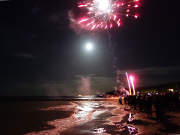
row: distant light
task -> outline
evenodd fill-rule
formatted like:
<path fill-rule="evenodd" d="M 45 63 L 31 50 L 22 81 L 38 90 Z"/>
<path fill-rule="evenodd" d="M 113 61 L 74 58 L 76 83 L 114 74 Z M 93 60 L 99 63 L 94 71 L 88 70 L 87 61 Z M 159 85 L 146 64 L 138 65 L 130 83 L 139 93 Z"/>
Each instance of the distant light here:
<path fill-rule="evenodd" d="M 169 92 L 174 92 L 174 89 L 169 89 L 168 88 Z"/>
<path fill-rule="evenodd" d="M 137 4 L 133 7 L 138 8 L 140 6 Z"/>
<path fill-rule="evenodd" d="M 134 17 L 136 19 L 140 16 L 137 14 L 135 14 Z"/>
<path fill-rule="evenodd" d="M 88 51 L 92 51 L 93 49 L 93 44 L 89 42 L 87 43 L 86 44 L 85 49 Z"/>

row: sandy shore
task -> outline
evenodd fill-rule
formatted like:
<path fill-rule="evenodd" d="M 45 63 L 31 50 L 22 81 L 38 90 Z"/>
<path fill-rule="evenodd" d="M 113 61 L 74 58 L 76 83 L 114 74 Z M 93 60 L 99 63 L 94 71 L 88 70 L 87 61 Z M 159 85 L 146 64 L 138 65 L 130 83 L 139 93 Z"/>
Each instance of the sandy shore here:
<path fill-rule="evenodd" d="M 106 101 L 59 101 L 25 102 L 14 102 L 16 103 L 9 102 L 0 103 L 3 108 L 1 112 L 1 125 L 2 129 L 0 133 L 8 135 L 20 135 L 24 134 L 29 135 L 92 135 L 96 134 L 105 135 L 117 135 L 140 134 L 144 135 L 159 134 L 167 134 L 180 133 L 180 117 L 180 113 L 177 112 L 173 113 L 167 113 L 168 121 L 164 122 L 157 122 L 156 120 L 147 118 L 146 114 L 135 112 L 129 108 L 125 108 L 125 106 L 119 104 L 117 100 L 110 100 Z"/>

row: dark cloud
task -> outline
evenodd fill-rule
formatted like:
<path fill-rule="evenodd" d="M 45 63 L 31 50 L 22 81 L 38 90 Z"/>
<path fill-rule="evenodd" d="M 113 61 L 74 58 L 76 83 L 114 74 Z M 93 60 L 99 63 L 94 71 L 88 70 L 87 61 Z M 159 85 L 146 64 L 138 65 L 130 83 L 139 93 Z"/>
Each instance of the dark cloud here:
<path fill-rule="evenodd" d="M 140 68 L 136 69 L 122 70 L 118 70 L 118 74 L 125 75 L 126 71 L 127 72 L 136 76 L 136 87 L 141 87 L 152 86 L 156 85 L 169 83 L 172 82 L 179 82 L 180 80 L 180 66 L 171 66 L 167 67 L 154 67 Z"/>
<path fill-rule="evenodd" d="M 179 74 L 180 72 L 180 66 L 172 66 L 168 67 L 150 67 L 137 69 L 123 70 L 119 70 L 120 73 L 123 74 L 126 72 L 130 72 L 135 73 L 139 75 L 149 74 L 154 75 L 159 75 L 163 74 L 174 73 L 172 72 Z"/>
<path fill-rule="evenodd" d="M 31 54 L 25 53 L 18 53 L 20 54 L 15 54 L 16 57 L 27 59 L 33 59 L 37 57 Z"/>

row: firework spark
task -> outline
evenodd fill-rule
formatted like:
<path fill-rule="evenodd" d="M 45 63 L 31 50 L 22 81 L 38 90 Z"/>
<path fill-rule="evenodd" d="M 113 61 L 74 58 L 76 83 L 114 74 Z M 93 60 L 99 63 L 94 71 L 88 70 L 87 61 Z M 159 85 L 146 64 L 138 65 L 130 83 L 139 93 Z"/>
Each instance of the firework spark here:
<path fill-rule="evenodd" d="M 133 95 L 135 95 L 135 91 L 134 80 L 134 76 L 131 75 L 129 78 L 132 86 L 133 91 Z"/>
<path fill-rule="evenodd" d="M 129 89 L 129 93 L 131 96 L 131 86 L 128 73 L 126 71 L 126 76 L 128 84 Z"/>
<path fill-rule="evenodd" d="M 122 23 L 121 20 L 122 20 L 126 17 L 131 17 L 138 20 L 139 16 L 136 12 L 140 5 L 140 0 L 81 0 L 78 4 L 78 6 L 77 6 L 80 11 L 80 13 L 78 17 L 77 15 L 76 22 L 81 28 L 88 30 L 100 30 L 104 29 L 105 30 L 110 29 L 114 27 L 120 27 Z"/>

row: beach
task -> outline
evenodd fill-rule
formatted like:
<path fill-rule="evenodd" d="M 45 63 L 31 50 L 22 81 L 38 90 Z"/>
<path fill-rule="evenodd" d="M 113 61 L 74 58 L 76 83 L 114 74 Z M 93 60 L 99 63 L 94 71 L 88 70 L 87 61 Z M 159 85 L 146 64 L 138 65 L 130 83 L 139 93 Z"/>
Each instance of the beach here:
<path fill-rule="evenodd" d="M 100 101 L 92 100 L 74 100 L 70 101 L 31 101 L 1 102 L 1 107 L 4 109 L 1 109 L 1 134 L 12 135 L 49 135 L 92 135 L 96 134 L 103 135 L 117 135 L 142 134 L 146 135 L 155 134 L 168 134 L 167 126 L 155 120 L 147 118 L 146 114 L 136 112 L 128 106 L 122 105 L 119 104 L 118 100 L 98 100 Z M 173 113 L 169 114 L 169 119 L 176 122 L 174 133 L 180 133 L 178 129 L 179 127 L 178 123 L 179 119 L 179 113 Z"/>

